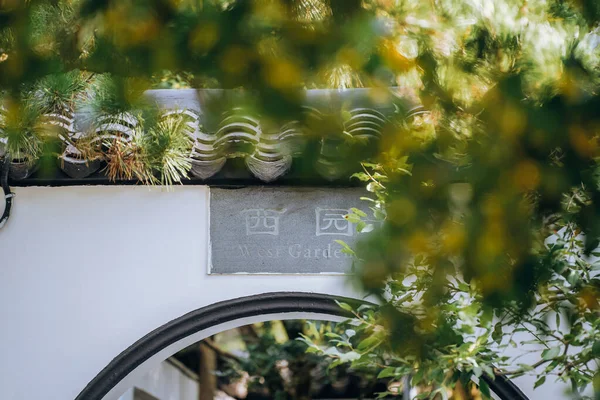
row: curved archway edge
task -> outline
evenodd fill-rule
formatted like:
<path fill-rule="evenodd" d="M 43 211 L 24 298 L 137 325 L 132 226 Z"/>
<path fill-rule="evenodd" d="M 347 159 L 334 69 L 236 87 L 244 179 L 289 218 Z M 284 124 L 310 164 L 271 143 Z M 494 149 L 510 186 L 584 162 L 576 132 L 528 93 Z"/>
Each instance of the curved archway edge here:
<path fill-rule="evenodd" d="M 300 312 L 327 315 L 334 317 L 351 317 L 348 312 L 339 307 L 338 300 L 356 306 L 361 304 L 360 300 L 329 295 L 313 293 L 287 292 L 275 292 L 243 297 L 216 303 L 196 310 L 186 314 L 156 329 L 140 339 L 112 360 L 80 393 L 75 400 L 102 400 L 107 393 L 140 365 L 157 353 L 171 345 L 197 332 L 232 321 L 253 316 Z M 529 400 L 520 389 L 504 376 L 498 375 L 494 380 L 484 377 L 492 390 L 503 400 Z"/>

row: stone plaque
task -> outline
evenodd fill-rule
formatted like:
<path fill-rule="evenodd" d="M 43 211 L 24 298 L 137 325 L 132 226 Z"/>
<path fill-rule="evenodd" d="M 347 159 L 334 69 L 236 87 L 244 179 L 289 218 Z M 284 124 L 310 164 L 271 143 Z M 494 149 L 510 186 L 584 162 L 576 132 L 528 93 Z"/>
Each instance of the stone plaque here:
<path fill-rule="evenodd" d="M 367 202 L 359 199 L 366 194 L 363 188 L 292 188 L 270 187 L 249 187 L 234 189 L 223 189 L 211 188 L 210 213 L 211 262 L 209 273 L 216 274 L 337 274 L 349 273 L 352 265 L 352 257 L 342 252 L 343 247 L 334 240 L 340 240 L 352 246 L 359 236 L 354 225 L 344 218 L 352 207 L 358 208 L 370 215 Z"/>

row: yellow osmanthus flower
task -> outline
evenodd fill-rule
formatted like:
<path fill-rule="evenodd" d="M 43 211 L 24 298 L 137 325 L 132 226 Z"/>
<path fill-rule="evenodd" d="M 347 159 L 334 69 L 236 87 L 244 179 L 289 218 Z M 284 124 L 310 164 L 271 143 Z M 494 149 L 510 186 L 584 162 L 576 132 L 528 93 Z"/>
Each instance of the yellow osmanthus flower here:
<path fill-rule="evenodd" d="M 536 163 L 530 160 L 524 160 L 517 164 L 513 171 L 513 181 L 514 185 L 522 191 L 528 191 L 537 188 L 540 182 L 541 176 L 539 168 Z"/>
<path fill-rule="evenodd" d="M 116 45 L 123 48 L 134 46 L 149 42 L 156 38 L 160 31 L 159 24 L 155 16 L 149 15 L 140 15 L 135 13 L 135 10 L 123 3 L 121 3 L 108 9 L 105 15 L 104 22 L 106 31 L 111 34 Z M 129 16 L 135 15 L 134 18 Z M 122 22 L 129 21 L 126 23 Z"/>
<path fill-rule="evenodd" d="M 505 227 L 501 223 L 497 222 L 496 223 L 488 224 L 477 242 L 477 257 L 483 264 L 488 263 L 490 259 L 494 258 L 500 255 L 505 251 L 506 237 Z"/>
<path fill-rule="evenodd" d="M 360 54 L 356 49 L 346 46 L 341 49 L 337 52 L 336 57 L 339 63 L 345 64 L 352 68 L 357 70 L 361 68 L 366 61 L 363 55 Z"/>
<path fill-rule="evenodd" d="M 584 95 L 584 93 L 581 89 L 580 85 L 572 74 L 568 70 L 563 73 L 558 81 L 558 88 L 561 93 L 565 95 L 568 100 L 573 103 L 576 103 L 581 100 Z"/>
<path fill-rule="evenodd" d="M 515 105 L 510 103 L 506 103 L 501 111 L 493 114 L 499 119 L 499 126 L 502 134 L 509 139 L 514 139 L 524 133 L 527 125 L 527 115 Z"/>
<path fill-rule="evenodd" d="M 600 292 L 595 288 L 590 287 L 586 287 L 580 292 L 579 299 L 581 305 L 586 308 L 592 310 L 600 310 Z"/>
<path fill-rule="evenodd" d="M 390 92 L 388 88 L 379 86 L 375 86 L 370 88 L 369 88 L 367 94 L 370 100 L 377 104 L 385 104 L 391 101 L 392 97 Z"/>
<path fill-rule="evenodd" d="M 489 196 L 483 203 L 481 211 L 485 219 L 482 231 L 477 239 L 477 250 L 476 257 L 483 266 L 493 261 L 493 259 L 503 254 L 506 250 L 508 236 L 506 231 L 505 216 L 504 210 L 502 206 L 501 199 L 496 196 Z"/>
<path fill-rule="evenodd" d="M 258 18 L 261 20 L 267 20 L 271 22 L 283 21 L 287 19 L 288 15 L 286 8 L 283 3 L 279 0 L 254 0 L 252 6 L 253 4 L 253 11 L 254 17 Z"/>
<path fill-rule="evenodd" d="M 381 55 L 388 67 L 394 71 L 399 73 L 406 72 L 412 68 L 415 64 L 414 59 L 408 57 L 400 50 L 403 48 L 399 48 L 398 43 L 393 40 L 389 39 L 383 39 L 380 44 L 379 51 Z"/>
<path fill-rule="evenodd" d="M 441 241 L 442 251 L 449 254 L 459 254 L 463 250 L 466 243 L 466 235 L 464 227 L 460 224 L 448 220 L 441 230 L 442 234 L 442 239 Z"/>
<path fill-rule="evenodd" d="M 432 237 L 422 230 L 416 230 L 407 240 L 407 245 L 410 250 L 412 254 L 427 254 L 431 251 L 433 244 Z"/>
<path fill-rule="evenodd" d="M 371 261 L 362 269 L 362 273 L 361 277 L 367 287 L 379 287 L 388 275 L 388 269 L 383 261 Z"/>
<path fill-rule="evenodd" d="M 24 69 L 24 61 L 21 53 L 14 53 L 10 55 L 12 56 L 5 58 L 6 66 L 5 70 L 8 75 L 14 77 L 18 77 L 22 76 Z"/>
<path fill-rule="evenodd" d="M 388 220 L 395 225 L 402 225 L 406 224 L 410 222 L 415 218 L 417 209 L 413 202 L 407 198 L 403 197 L 396 198 L 387 206 Z"/>
<path fill-rule="evenodd" d="M 581 156 L 587 158 L 592 158 L 598 156 L 598 135 L 590 136 L 584 128 L 578 125 L 573 125 L 569 127 L 569 140 L 571 144 L 577 153 Z"/>
<path fill-rule="evenodd" d="M 296 64 L 288 60 L 279 60 L 271 59 L 266 62 L 263 77 L 268 84 L 274 88 L 279 89 L 288 89 L 298 87 L 302 80 L 302 71 Z"/>
<path fill-rule="evenodd" d="M 221 58 L 220 63 L 221 68 L 226 72 L 231 75 L 235 76 L 243 74 L 247 70 L 250 61 L 253 55 L 250 51 L 240 46 L 231 46 L 225 50 Z"/>
<path fill-rule="evenodd" d="M 207 52 L 212 49 L 217 42 L 219 38 L 219 33 L 218 26 L 214 23 L 206 23 L 200 25 L 193 30 L 190 35 L 189 40 L 189 46 L 191 50 L 196 51 L 203 53 Z"/>

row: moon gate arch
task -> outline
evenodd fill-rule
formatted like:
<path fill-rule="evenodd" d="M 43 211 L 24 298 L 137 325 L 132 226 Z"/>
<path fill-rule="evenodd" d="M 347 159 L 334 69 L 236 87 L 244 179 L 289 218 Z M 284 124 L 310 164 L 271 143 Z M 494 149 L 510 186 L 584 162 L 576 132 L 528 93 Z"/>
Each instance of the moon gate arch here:
<path fill-rule="evenodd" d="M 144 336 L 112 360 L 80 393 L 75 400 L 116 400 L 127 389 L 131 386 L 135 379 L 159 364 L 165 359 L 191 344 L 219 332 L 252 323 L 278 319 L 307 319 L 339 321 L 349 317 L 348 313 L 339 307 L 336 301 L 343 301 L 352 304 L 360 304 L 359 300 L 325 294 L 302 292 L 275 292 L 249 296 L 223 301 L 195 310 L 167 323 Z M 504 400 L 530 400 L 512 382 L 499 375 L 495 380 L 486 379 L 497 399 Z"/>

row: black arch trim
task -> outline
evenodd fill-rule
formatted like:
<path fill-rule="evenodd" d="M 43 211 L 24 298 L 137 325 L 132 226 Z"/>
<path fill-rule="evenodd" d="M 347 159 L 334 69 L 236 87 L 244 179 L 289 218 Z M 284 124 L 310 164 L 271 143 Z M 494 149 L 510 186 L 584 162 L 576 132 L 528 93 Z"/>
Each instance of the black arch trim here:
<path fill-rule="evenodd" d="M 294 312 L 304 312 L 324 314 L 333 316 L 350 317 L 350 314 L 339 307 L 336 301 L 341 301 L 356 306 L 363 304 L 355 299 L 321 294 L 293 292 L 276 292 L 250 296 L 229 300 L 213 304 L 188 313 L 154 330 L 136 342 L 110 362 L 82 391 L 74 400 L 101 400 L 115 386 L 136 368 L 155 354 L 172 344 L 199 331 L 224 323 L 247 317 Z M 487 379 L 490 388 L 504 400 L 529 400 L 514 384 L 504 377 L 498 377 L 494 380 Z"/>
<path fill-rule="evenodd" d="M 493 391 L 497 395 L 504 400 L 529 400 L 529 398 L 510 380 L 505 376 L 500 374 L 496 374 L 495 379 L 493 379 L 485 375 L 482 375 L 483 380 L 485 380 L 488 385 Z"/>

